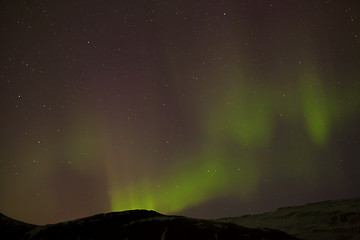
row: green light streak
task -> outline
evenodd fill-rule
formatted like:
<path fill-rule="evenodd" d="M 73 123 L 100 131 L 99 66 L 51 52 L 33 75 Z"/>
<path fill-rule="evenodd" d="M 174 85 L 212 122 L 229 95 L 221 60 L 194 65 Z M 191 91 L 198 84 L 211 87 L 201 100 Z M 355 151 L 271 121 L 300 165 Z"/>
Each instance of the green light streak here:
<path fill-rule="evenodd" d="M 165 213 L 175 212 L 197 203 L 207 200 L 211 196 L 219 194 L 224 190 L 229 181 L 229 177 L 226 172 L 225 166 L 219 161 L 208 160 L 200 164 L 188 164 L 191 166 L 178 166 L 176 173 L 171 174 L 159 184 L 155 181 L 151 182 L 144 179 L 141 183 L 131 185 L 124 189 L 120 190 L 115 186 L 112 192 L 112 211 L 119 211 L 131 209 L 153 209 Z"/>
<path fill-rule="evenodd" d="M 305 74 L 300 80 L 300 89 L 302 93 L 303 108 L 305 115 L 305 121 L 308 133 L 313 142 L 319 145 L 323 145 L 327 142 L 329 135 L 329 130 L 330 130 L 328 109 L 326 96 L 324 90 L 318 77 L 313 74 Z"/>
<path fill-rule="evenodd" d="M 222 145 L 216 149 L 214 144 L 204 150 L 203 153 L 196 157 L 188 157 L 186 161 L 177 161 L 177 165 L 173 167 L 173 171 L 168 172 L 162 179 L 154 180 L 154 178 L 136 183 L 123 188 L 116 186 L 112 186 L 111 211 L 121 211 L 131 209 L 152 209 L 164 213 L 174 213 L 189 207 L 228 193 L 235 187 L 239 196 L 245 197 L 256 189 L 256 185 L 258 179 L 255 173 L 257 168 L 255 161 L 251 161 L 249 156 L 244 159 L 232 159 L 233 153 L 225 148 L 227 147 Z M 233 168 L 234 162 L 237 168 Z"/>
<path fill-rule="evenodd" d="M 334 99 L 342 97 L 346 94 L 336 94 L 336 91 L 326 93 L 318 76 L 312 73 L 308 73 L 300 77 L 297 88 L 292 85 L 265 89 L 261 86 L 244 84 L 234 78 L 229 84 L 215 92 L 209 91 L 203 95 L 206 100 L 213 99 L 199 104 L 201 122 L 204 127 L 206 147 L 201 148 L 201 152 L 189 154 L 185 151 L 184 156 L 176 161 L 176 165 L 157 178 L 153 176 L 146 176 L 142 179 L 125 187 L 114 184 L 110 187 L 112 192 L 111 203 L 112 211 L 119 211 L 131 209 L 151 209 L 164 213 L 174 213 L 184 209 L 230 193 L 242 198 L 251 198 L 256 191 L 263 172 L 259 172 L 260 163 L 269 160 L 261 154 L 271 145 L 273 140 L 286 134 L 292 133 L 291 137 L 286 139 L 286 142 L 281 143 L 283 139 L 278 140 L 284 147 L 278 149 L 282 163 L 282 170 L 277 170 L 276 175 L 295 176 L 302 176 L 310 181 L 316 181 L 321 164 L 313 152 L 319 146 L 327 144 L 329 140 L 331 123 L 335 123 L 336 118 L 343 119 L 343 113 L 351 107 L 333 103 Z M 301 130 L 301 124 L 305 125 L 305 135 Z M 281 124 L 278 132 L 276 120 Z M 357 95 L 352 94 L 352 99 L 358 99 Z"/>
<path fill-rule="evenodd" d="M 231 111 L 233 115 L 228 117 L 231 119 L 230 126 L 229 130 L 233 132 L 238 138 L 242 142 L 252 146 L 257 145 L 262 145 L 266 144 L 270 140 L 272 132 L 272 123 L 271 114 L 269 110 L 262 104 L 257 102 L 259 105 L 253 104 L 249 104 L 242 106 L 235 106 Z"/>
<path fill-rule="evenodd" d="M 111 201 L 112 207 L 112 211 L 119 211 L 137 209 L 155 209 L 153 196 L 151 195 L 152 187 L 147 181 L 144 181 L 136 186 L 129 185 L 125 189 L 121 189 L 121 190 L 117 188 L 113 189 L 112 193 Z"/>
<path fill-rule="evenodd" d="M 216 139 L 223 136 L 233 136 L 242 144 L 252 147 L 258 147 L 266 145 L 271 139 L 273 132 L 274 121 L 273 106 L 273 101 L 271 101 L 267 93 L 263 91 L 260 87 L 254 86 L 247 86 L 237 82 L 231 86 L 227 86 L 227 88 L 223 90 L 222 98 L 209 111 L 213 113 L 211 118 L 204 120 L 208 125 L 208 130 L 212 138 Z M 204 117 L 207 118 L 208 114 L 204 113 Z"/>

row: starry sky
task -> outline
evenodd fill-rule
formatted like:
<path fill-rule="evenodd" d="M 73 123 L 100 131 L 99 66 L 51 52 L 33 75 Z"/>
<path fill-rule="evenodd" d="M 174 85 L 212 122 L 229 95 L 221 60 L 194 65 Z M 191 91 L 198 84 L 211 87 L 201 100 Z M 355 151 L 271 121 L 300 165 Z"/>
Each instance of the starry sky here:
<path fill-rule="evenodd" d="M 110 211 L 133 209 L 153 209 L 162 213 L 204 218 L 217 218 L 264 212 L 275 208 L 318 201 L 359 197 L 360 173 L 360 6 L 357 1 L 325 0 L 320 1 L 274 0 L 200 0 L 196 1 L 162 0 L 116 0 L 30 1 L 4 0 L 0 4 L 0 212 L 17 219 L 37 224 L 53 223 Z"/>

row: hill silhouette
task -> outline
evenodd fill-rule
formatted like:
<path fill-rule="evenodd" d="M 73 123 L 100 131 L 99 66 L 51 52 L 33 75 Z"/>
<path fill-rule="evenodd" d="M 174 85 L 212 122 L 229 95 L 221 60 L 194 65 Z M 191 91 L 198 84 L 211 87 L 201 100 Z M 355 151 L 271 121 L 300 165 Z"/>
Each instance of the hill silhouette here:
<path fill-rule="evenodd" d="M 223 223 L 215 221 L 190 218 L 178 216 L 167 216 L 154 211 L 140 210 L 130 210 L 132 211 L 114 212 L 92 216 L 71 221 L 42 226 L 32 225 L 17 221 L 2 215 L 1 220 L 0 235 L 2 239 L 24 239 L 29 240 L 50 239 L 54 240 L 61 239 L 125 239 L 148 239 L 171 240 L 190 239 L 188 240 L 237 239 L 275 240 L 295 240 L 296 238 L 278 230 L 262 229 L 252 229 L 244 227 L 231 223 Z"/>
<path fill-rule="evenodd" d="M 154 211 L 142 210 L 135 210 L 105 213 L 75 220 L 41 226 L 21 222 L 0 214 L 0 239 L 15 239 L 32 240 L 49 239 L 53 240 L 62 239 L 82 239 L 110 239 L 129 240 L 144 239 L 177 240 L 183 239 L 210 240 L 246 239 L 263 240 L 293 240 L 297 239 L 310 240 L 320 239 L 335 240 L 360 240 L 360 198 L 347 200 L 328 201 L 297 206 L 281 208 L 275 211 L 261 214 L 211 220 L 207 220 L 176 216 L 164 215 Z"/>
<path fill-rule="evenodd" d="M 281 208 L 275 211 L 256 215 L 247 215 L 239 217 L 220 219 L 218 221 L 238 224 L 250 228 L 267 228 L 278 229 L 301 239 L 310 240 L 317 240 L 321 239 L 332 240 L 360 240 L 360 198 L 346 200 L 328 201 L 308 204 L 300 206 L 296 206 Z"/>

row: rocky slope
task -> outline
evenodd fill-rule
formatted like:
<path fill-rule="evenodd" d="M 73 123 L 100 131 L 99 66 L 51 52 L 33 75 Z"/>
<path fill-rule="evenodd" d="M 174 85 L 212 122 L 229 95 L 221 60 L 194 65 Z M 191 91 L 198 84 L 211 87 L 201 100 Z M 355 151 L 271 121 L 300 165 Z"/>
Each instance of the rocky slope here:
<path fill-rule="evenodd" d="M 297 237 L 306 240 L 316 240 L 320 239 L 333 240 L 360 240 L 360 198 L 355 199 L 338 201 L 329 201 L 309 204 L 302 206 L 300 206 L 281 208 L 275 211 L 257 215 L 247 215 L 240 217 L 221 219 L 217 221 L 238 224 L 250 228 L 267 228 L 278 229 Z"/>

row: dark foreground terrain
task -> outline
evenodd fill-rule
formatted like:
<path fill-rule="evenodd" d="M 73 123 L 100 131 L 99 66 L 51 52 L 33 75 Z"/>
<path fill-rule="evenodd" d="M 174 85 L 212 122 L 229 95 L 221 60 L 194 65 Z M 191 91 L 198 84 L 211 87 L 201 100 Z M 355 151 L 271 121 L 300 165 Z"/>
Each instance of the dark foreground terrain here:
<path fill-rule="evenodd" d="M 281 208 L 275 211 L 262 214 L 214 220 L 208 220 L 196 219 L 178 216 L 166 216 L 154 211 L 138 210 L 101 214 L 77 220 L 42 226 L 38 226 L 21 222 L 0 214 L 0 239 L 29 239 L 33 240 L 44 239 L 77 239 L 81 240 L 88 239 L 153 239 L 166 240 L 187 239 L 191 240 L 234 239 L 284 240 L 288 239 L 321 240 L 360 240 L 360 198 L 348 200 L 320 202 L 301 206 Z"/>
<path fill-rule="evenodd" d="M 242 227 L 236 224 L 228 223 L 222 223 L 214 221 L 195 219 L 177 216 L 166 216 L 153 211 L 139 210 L 132 210 L 134 211 L 116 212 L 97 215 L 72 221 L 49 225 L 41 226 L 37 226 L 23 223 L 1 215 L 0 236 L 1 239 L 29 239 L 33 240 L 46 239 L 56 240 L 57 239 L 116 239 L 157 239 L 162 240 L 191 239 L 203 240 L 220 239 L 247 239 L 270 240 L 295 240 L 296 238 L 277 230 L 261 229 L 253 229 Z"/>
<path fill-rule="evenodd" d="M 239 225 L 251 228 L 267 228 L 278 229 L 304 240 L 360 240 L 360 198 L 355 199 L 336 201 L 328 201 L 292 207 L 281 208 L 273 212 L 255 215 L 248 215 L 240 217 L 221 219 L 217 221 L 239 224 Z"/>

